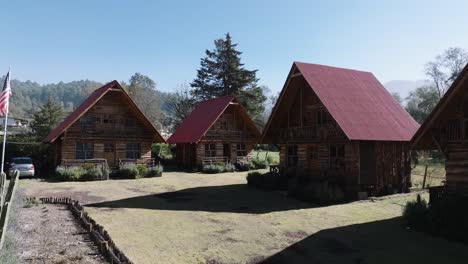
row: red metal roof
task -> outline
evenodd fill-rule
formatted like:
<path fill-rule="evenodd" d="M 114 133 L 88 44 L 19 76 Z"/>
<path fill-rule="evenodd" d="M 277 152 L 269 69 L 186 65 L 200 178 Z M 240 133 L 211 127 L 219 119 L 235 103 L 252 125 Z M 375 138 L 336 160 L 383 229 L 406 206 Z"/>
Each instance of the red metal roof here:
<path fill-rule="evenodd" d="M 118 88 L 122 90 L 136 109 L 137 109 L 142 116 L 145 115 L 140 111 L 136 105 L 126 92 L 120 85 L 116 80 L 114 80 L 104 85 L 97 89 L 88 97 L 62 122 L 50 132 L 43 142 L 48 143 L 52 143 L 75 122 L 84 114 L 112 88 Z M 149 127 L 151 127 L 160 142 L 165 142 L 163 138 L 149 120 L 145 118 L 146 122 Z"/>
<path fill-rule="evenodd" d="M 182 123 L 171 136 L 167 141 L 169 144 L 186 143 L 194 143 L 198 142 L 229 106 L 231 102 L 238 102 L 234 96 L 225 96 L 218 98 L 207 100 L 199 104 L 192 112 Z M 246 121 L 249 123 L 251 128 L 255 130 L 256 135 L 259 137 L 260 133 L 249 117 Z M 245 109 L 241 105 L 240 109 L 248 117 Z"/>
<path fill-rule="evenodd" d="M 367 72 L 299 62 L 295 62 L 293 66 L 295 65 L 307 82 L 340 127 L 350 140 L 404 141 L 409 141 L 418 129 L 419 125 L 400 105 L 375 77 L 372 73 Z"/>

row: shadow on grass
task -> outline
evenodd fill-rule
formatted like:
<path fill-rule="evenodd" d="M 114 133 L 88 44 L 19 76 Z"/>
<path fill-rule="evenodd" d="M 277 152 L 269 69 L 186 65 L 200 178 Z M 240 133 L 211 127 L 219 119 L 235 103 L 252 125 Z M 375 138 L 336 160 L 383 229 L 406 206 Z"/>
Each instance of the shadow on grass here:
<path fill-rule="evenodd" d="M 192 188 L 171 192 L 134 197 L 118 200 L 86 205 L 92 207 L 115 208 L 136 208 L 160 210 L 189 211 L 224 212 L 260 214 L 274 212 L 310 208 L 316 206 L 296 200 L 276 192 L 264 191 L 249 187 L 245 184 L 230 185 L 199 187 Z"/>
<path fill-rule="evenodd" d="M 336 263 L 369 264 L 373 263 L 386 264 L 413 264 L 418 263 L 431 264 L 448 263 L 455 264 L 468 263 L 468 246 L 438 238 L 406 229 L 401 217 L 329 229 L 320 231 L 284 249 L 278 253 L 259 262 L 265 264 L 292 263 L 290 264 L 309 263 Z"/>

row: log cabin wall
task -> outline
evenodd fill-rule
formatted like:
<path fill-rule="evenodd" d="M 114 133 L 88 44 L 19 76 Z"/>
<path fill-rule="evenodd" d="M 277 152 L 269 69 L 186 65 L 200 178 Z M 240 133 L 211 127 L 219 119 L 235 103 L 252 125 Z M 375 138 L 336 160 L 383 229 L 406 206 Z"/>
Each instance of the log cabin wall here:
<path fill-rule="evenodd" d="M 118 159 L 135 158 L 136 156 L 138 162 L 144 162 L 151 158 L 152 132 L 149 131 L 135 115 L 123 99 L 121 95 L 121 91 L 110 91 L 95 104 L 79 119 L 65 131 L 60 140 L 60 159 L 78 159 L 83 158 L 77 152 L 77 143 L 81 143 L 92 144 L 92 158 L 105 158 L 111 167 L 118 165 Z"/>
<path fill-rule="evenodd" d="M 249 155 L 253 151 L 253 147 L 257 139 L 255 135 L 247 126 L 243 118 L 235 108 L 240 106 L 236 105 L 230 105 L 211 127 L 196 145 L 195 150 L 195 163 L 198 165 L 202 165 L 203 158 L 209 158 L 205 150 L 205 144 L 215 144 L 215 158 L 227 158 L 231 163 L 235 163 L 237 159 Z M 238 147 L 246 147 L 243 149 L 238 149 Z M 238 146 L 238 144 L 242 144 L 242 146 Z"/>
<path fill-rule="evenodd" d="M 280 110 L 270 126 L 275 127 L 265 135 L 272 138 L 274 142 L 278 142 L 280 147 L 280 166 L 285 167 L 287 173 L 292 174 L 292 177 L 308 177 L 312 180 L 320 180 L 327 179 L 329 182 L 339 184 L 348 197 L 356 199 L 358 191 L 365 191 L 370 185 L 380 189 L 390 186 L 401 189 L 403 181 L 409 184 L 409 154 L 408 143 L 400 142 L 349 141 L 343 132 L 302 77 L 295 77 L 290 84 L 292 89 L 285 90 L 284 101 L 278 106 Z M 295 148 L 290 146 L 297 146 L 297 151 Z M 365 146 L 361 150 L 361 145 Z"/>
<path fill-rule="evenodd" d="M 376 157 L 376 186 L 379 186 L 382 193 L 402 192 L 404 188 L 409 187 L 411 181 L 410 174 L 410 162 L 409 147 L 407 142 L 385 142 L 379 141 L 375 143 L 376 151 L 375 149 Z"/>

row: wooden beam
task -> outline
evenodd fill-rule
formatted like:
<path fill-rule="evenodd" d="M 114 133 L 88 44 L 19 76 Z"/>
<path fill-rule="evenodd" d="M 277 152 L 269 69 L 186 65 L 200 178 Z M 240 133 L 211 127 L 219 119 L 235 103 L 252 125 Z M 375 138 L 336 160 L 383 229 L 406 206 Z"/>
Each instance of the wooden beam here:
<path fill-rule="evenodd" d="M 301 74 L 303 73 L 297 72 L 299 73 L 292 74 L 291 77 L 292 78 L 298 77 L 303 75 Z"/>
<path fill-rule="evenodd" d="M 443 149 L 440 143 L 436 138 L 432 132 L 430 131 L 429 133 L 436 146 L 439 150 L 443 154 L 445 158 L 447 158 L 447 154 Z"/>

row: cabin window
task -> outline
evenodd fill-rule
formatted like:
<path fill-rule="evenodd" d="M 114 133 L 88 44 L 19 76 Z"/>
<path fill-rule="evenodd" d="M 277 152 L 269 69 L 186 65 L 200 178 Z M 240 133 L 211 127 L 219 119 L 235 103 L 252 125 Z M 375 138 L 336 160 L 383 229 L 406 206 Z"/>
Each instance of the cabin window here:
<path fill-rule="evenodd" d="M 247 146 L 243 143 L 238 143 L 236 149 L 236 155 L 239 157 L 243 157 L 247 156 L 246 147 Z"/>
<path fill-rule="evenodd" d="M 309 159 L 313 160 L 317 160 L 319 159 L 319 155 L 318 150 L 316 146 L 310 146 L 308 150 Z"/>
<path fill-rule="evenodd" d="M 103 122 L 105 124 L 112 124 L 113 122 L 112 115 L 103 115 L 102 123 Z"/>
<path fill-rule="evenodd" d="M 298 146 L 296 145 L 291 145 L 287 146 L 287 158 L 286 162 L 287 162 L 286 166 L 289 167 L 293 167 L 297 166 L 298 160 L 297 151 L 298 153 Z"/>
<path fill-rule="evenodd" d="M 329 116 L 328 112 L 324 110 L 320 110 L 318 111 L 317 112 L 317 124 L 321 125 L 328 124 L 330 119 Z"/>
<path fill-rule="evenodd" d="M 108 153 L 110 152 L 114 152 L 114 144 L 104 144 L 104 152 Z"/>
<path fill-rule="evenodd" d="M 93 143 L 76 142 L 76 149 L 75 158 L 78 159 L 93 159 L 94 145 Z"/>
<path fill-rule="evenodd" d="M 345 146 L 340 144 L 341 145 L 330 145 L 330 167 L 333 169 L 340 169 L 344 168 L 345 164 Z"/>
<path fill-rule="evenodd" d="M 140 144 L 138 143 L 129 143 L 127 144 L 126 145 L 126 158 L 129 159 L 137 159 L 141 158 L 141 151 Z"/>
<path fill-rule="evenodd" d="M 227 130 L 228 128 L 227 121 L 225 120 L 220 120 L 219 125 L 219 129 L 223 130 Z"/>
<path fill-rule="evenodd" d="M 125 125 L 128 127 L 135 127 L 136 125 L 136 120 L 133 118 L 128 118 L 127 120 L 126 118 Z"/>
<path fill-rule="evenodd" d="M 91 124 L 93 120 L 92 118 L 88 117 L 82 117 L 79 119 L 79 123 L 84 124 Z"/>
<path fill-rule="evenodd" d="M 457 119 L 452 119 L 448 121 L 447 132 L 447 137 L 448 141 L 453 141 L 460 140 L 461 138 L 461 120 Z"/>
<path fill-rule="evenodd" d="M 210 143 L 212 144 L 205 144 L 205 157 L 216 157 L 216 144 Z"/>

